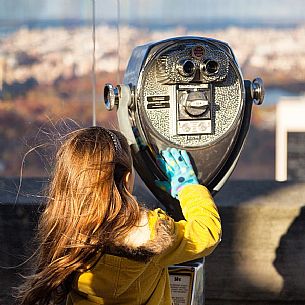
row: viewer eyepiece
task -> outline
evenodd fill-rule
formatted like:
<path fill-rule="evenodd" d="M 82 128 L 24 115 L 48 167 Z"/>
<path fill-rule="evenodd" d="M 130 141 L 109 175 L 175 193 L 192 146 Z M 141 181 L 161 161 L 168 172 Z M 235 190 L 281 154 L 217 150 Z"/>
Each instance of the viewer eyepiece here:
<path fill-rule="evenodd" d="M 187 59 L 179 62 L 178 66 L 178 70 L 181 75 L 184 76 L 188 77 L 193 75 L 195 71 L 195 65 L 193 61 L 188 59 Z"/>
<path fill-rule="evenodd" d="M 210 60 L 208 59 L 203 63 L 203 67 L 202 70 L 204 74 L 208 75 L 212 75 L 218 72 L 219 68 L 219 64 L 218 62 L 214 60 Z"/>

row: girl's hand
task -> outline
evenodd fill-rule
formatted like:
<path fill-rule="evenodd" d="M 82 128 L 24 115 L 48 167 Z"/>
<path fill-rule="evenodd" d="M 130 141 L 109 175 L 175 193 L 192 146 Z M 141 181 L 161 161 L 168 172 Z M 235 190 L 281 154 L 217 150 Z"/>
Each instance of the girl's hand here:
<path fill-rule="evenodd" d="M 187 153 L 185 150 L 179 150 L 175 148 L 168 148 L 168 149 L 161 151 L 159 156 L 157 158 L 157 163 L 166 176 L 169 181 L 155 181 L 156 185 L 160 188 L 170 193 L 173 198 L 178 198 L 178 194 L 184 186 L 191 184 L 199 184 L 196 176 Z"/>

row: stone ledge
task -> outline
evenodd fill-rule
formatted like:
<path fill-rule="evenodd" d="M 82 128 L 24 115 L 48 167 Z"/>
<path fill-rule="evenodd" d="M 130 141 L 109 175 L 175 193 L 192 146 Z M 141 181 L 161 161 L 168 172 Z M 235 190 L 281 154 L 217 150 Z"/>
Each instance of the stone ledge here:
<path fill-rule="evenodd" d="M 305 237 L 304 233 L 305 223 L 305 183 L 264 181 L 236 181 L 232 180 L 227 183 L 215 198 L 222 218 L 223 230 L 222 242 L 214 252 L 206 261 L 206 289 L 207 305 L 211 304 L 301 304 L 305 304 Z M 26 257 L 30 252 L 30 241 L 33 236 L 38 216 L 39 205 L 43 200 L 41 189 L 46 186 L 46 179 L 25 178 L 16 201 L 16 196 L 18 189 L 19 179 L 2 178 L 0 182 L 0 239 L 1 247 L 0 252 L 1 266 L 15 266 L 24 261 Z M 3 288 L 0 300 L 7 304 L 11 303 L 10 288 L 18 283 L 19 278 L 17 274 L 21 269 L 6 270 L 0 267 L 0 283 Z M 158 206 L 158 202 L 138 179 L 136 183 L 135 194 L 139 201 L 147 202 L 152 207 Z"/>
<path fill-rule="evenodd" d="M 305 238 L 304 234 L 305 222 L 305 183 L 264 181 L 229 181 L 215 198 L 215 200 L 219 207 L 223 226 L 223 236 L 221 244 L 207 260 L 206 270 L 207 274 L 207 297 L 228 300 L 259 300 L 263 301 L 270 300 L 286 301 L 290 304 L 295 300 L 305 303 Z"/>

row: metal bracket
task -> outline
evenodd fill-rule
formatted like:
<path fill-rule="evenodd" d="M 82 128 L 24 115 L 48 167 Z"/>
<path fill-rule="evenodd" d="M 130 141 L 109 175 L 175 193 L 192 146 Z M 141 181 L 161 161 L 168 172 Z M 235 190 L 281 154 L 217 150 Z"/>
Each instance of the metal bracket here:
<path fill-rule="evenodd" d="M 131 99 L 131 91 L 129 85 L 119 85 L 116 87 L 110 84 L 106 84 L 104 88 L 104 100 L 107 110 L 111 111 L 117 106 L 117 114 L 120 131 L 122 132 L 127 139 L 129 145 L 136 144 L 136 140 L 132 130 L 132 127 L 130 122 L 129 117 L 128 109 L 132 102 Z"/>

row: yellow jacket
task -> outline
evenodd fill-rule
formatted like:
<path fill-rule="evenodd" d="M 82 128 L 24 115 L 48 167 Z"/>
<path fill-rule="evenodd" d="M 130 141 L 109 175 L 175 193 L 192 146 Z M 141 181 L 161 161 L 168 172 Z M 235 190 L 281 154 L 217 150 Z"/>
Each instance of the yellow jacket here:
<path fill-rule="evenodd" d="M 176 264 L 206 256 L 212 252 L 220 240 L 221 232 L 220 218 L 217 209 L 209 192 L 203 185 L 187 185 L 179 192 L 179 199 L 183 214 L 186 220 L 175 222 L 165 215 L 165 213 L 159 209 L 148 212 L 148 218 L 150 233 L 152 240 L 157 233 L 154 230 L 157 221 L 161 218 L 167 221 L 171 221 L 173 237 L 173 240 L 170 246 L 160 254 L 154 256 L 147 262 L 142 262 L 119 256 L 107 254 L 103 255 L 97 263 L 92 269 L 77 276 L 74 282 L 74 286 L 68 296 L 67 305 L 87 305 L 91 304 L 124 305 L 172 305 L 169 280 L 169 276 L 167 268 L 170 265 Z"/>

